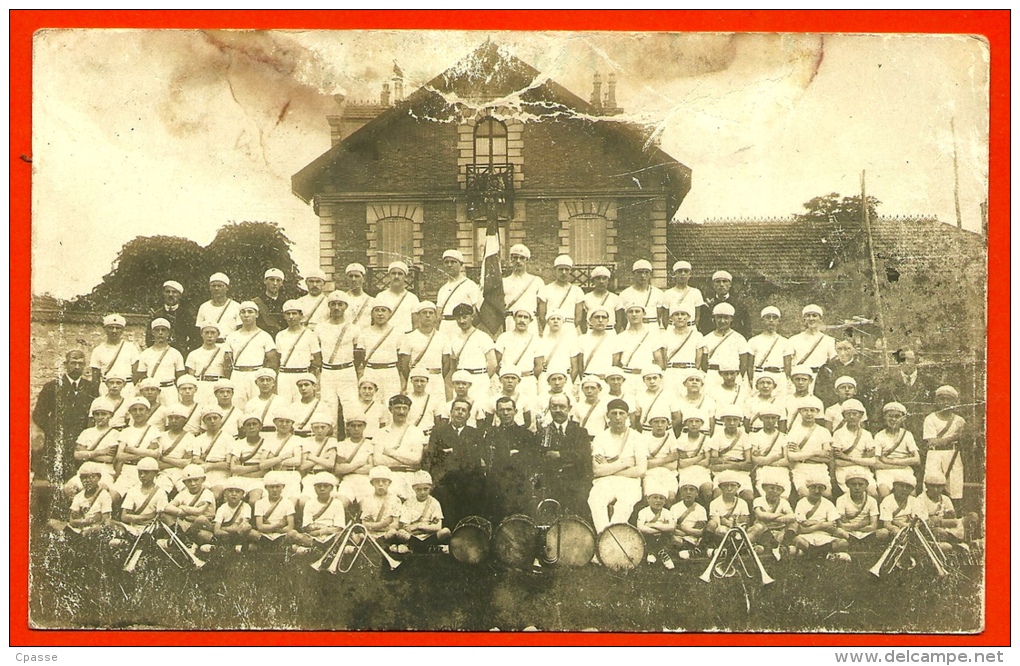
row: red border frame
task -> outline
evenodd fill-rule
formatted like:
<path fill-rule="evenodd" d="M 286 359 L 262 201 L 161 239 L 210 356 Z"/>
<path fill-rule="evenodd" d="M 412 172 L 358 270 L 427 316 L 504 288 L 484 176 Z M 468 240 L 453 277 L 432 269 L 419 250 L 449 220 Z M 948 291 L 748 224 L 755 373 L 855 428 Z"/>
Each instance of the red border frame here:
<path fill-rule="evenodd" d="M 11 443 L 29 440 L 30 276 L 31 145 L 32 35 L 40 28 L 100 27 L 104 28 L 391 29 L 548 30 L 863 32 L 962 33 L 984 35 L 991 45 L 991 103 L 989 225 L 989 313 L 1009 310 L 1009 114 L 1010 18 L 1008 11 L 722 11 L 664 12 L 573 11 L 334 11 L 158 11 L 10 11 L 11 131 L 10 137 L 11 265 Z M 988 531 L 985 632 L 970 636 L 853 634 L 713 634 L 413 633 L 391 632 L 355 633 L 319 632 L 41 631 L 28 629 L 27 547 L 28 448 L 22 444 L 11 446 L 10 646 L 91 645 L 336 645 L 452 644 L 465 645 L 627 645 L 848 645 L 915 646 L 919 645 L 998 646 L 1010 645 L 1010 605 L 1009 482 L 1009 419 L 988 419 L 988 488 L 1004 490 L 1000 501 L 990 501 L 987 508 Z M 1009 325 L 1000 318 L 988 332 L 988 413 L 1009 414 Z"/>

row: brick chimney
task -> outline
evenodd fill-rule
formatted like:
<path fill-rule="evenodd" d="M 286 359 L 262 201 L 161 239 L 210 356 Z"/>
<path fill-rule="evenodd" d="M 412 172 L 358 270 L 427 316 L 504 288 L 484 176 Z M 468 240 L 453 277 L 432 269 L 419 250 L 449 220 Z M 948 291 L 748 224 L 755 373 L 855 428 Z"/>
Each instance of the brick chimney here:
<path fill-rule="evenodd" d="M 380 105 L 384 107 L 390 107 L 390 87 L 389 83 L 382 84 L 382 88 L 380 96 Z"/>
<path fill-rule="evenodd" d="M 601 79 L 601 75 L 597 72 L 595 72 L 593 78 L 593 89 L 590 102 L 594 107 L 602 107 L 602 99 L 601 88 L 602 84 Z"/>
<path fill-rule="evenodd" d="M 606 108 L 613 109 L 617 108 L 616 101 L 616 76 L 614 72 L 610 72 L 608 76 L 608 83 L 604 105 Z"/>

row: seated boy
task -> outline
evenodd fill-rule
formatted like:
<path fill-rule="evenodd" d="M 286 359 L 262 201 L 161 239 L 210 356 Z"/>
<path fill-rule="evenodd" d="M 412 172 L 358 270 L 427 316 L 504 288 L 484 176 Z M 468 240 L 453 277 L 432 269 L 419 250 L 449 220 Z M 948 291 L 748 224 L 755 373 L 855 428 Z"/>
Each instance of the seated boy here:
<path fill-rule="evenodd" d="M 889 494 L 896 479 L 905 479 L 908 474 L 916 487 L 916 477 L 912 468 L 920 464 L 919 451 L 912 433 L 903 427 L 907 411 L 901 403 L 891 402 L 882 407 L 886 427 L 874 435 L 874 445 L 876 450 L 875 473 L 879 497 L 884 500 Z"/>
<path fill-rule="evenodd" d="M 961 546 L 965 538 L 965 534 L 963 521 L 956 517 L 954 505 L 950 497 L 944 493 L 947 483 L 946 476 L 936 470 L 929 470 L 925 476 L 925 493 L 919 497 L 928 514 L 928 525 L 944 553 L 951 552 L 954 545 Z"/>
<path fill-rule="evenodd" d="M 224 502 L 220 505 L 215 514 L 213 526 L 214 544 L 218 547 L 233 547 L 234 551 L 239 553 L 244 551 L 246 546 L 257 539 L 251 523 L 252 509 L 243 499 L 247 491 L 247 483 L 241 477 L 230 477 L 223 484 L 223 494 Z M 211 552 L 213 544 L 206 544 L 199 549 L 203 552 Z"/>
<path fill-rule="evenodd" d="M 752 506 L 755 522 L 748 530 L 748 537 L 758 553 L 762 553 L 766 549 L 770 550 L 777 561 L 781 559 L 784 549 L 789 547 L 792 555 L 794 547 L 790 544 L 797 531 L 797 518 L 787 499 L 783 496 L 785 488 L 779 475 L 786 472 L 780 469 L 778 473 L 759 473 L 759 483 L 764 492 L 764 496 L 755 497 Z"/>
<path fill-rule="evenodd" d="M 876 499 L 867 492 L 871 478 L 870 470 L 863 467 L 844 467 L 845 477 L 844 481 L 849 491 L 836 499 L 835 505 L 838 515 L 835 534 L 841 538 L 847 540 L 851 550 L 864 550 L 872 548 L 877 540 L 874 535 L 878 528 L 879 510 Z"/>
<path fill-rule="evenodd" d="M 740 476 L 729 470 L 725 470 L 716 475 L 715 482 L 721 494 L 710 503 L 708 512 L 709 518 L 703 538 L 704 545 L 714 548 L 720 544 L 724 536 L 732 529 L 739 526 L 746 526 L 750 518 L 750 511 L 745 500 L 737 496 L 740 486 Z"/>
<path fill-rule="evenodd" d="M 807 494 L 798 501 L 795 511 L 798 533 L 792 544 L 800 555 L 818 551 L 828 545 L 837 559 L 849 561 L 850 557 L 846 551 L 848 547 L 848 540 L 836 536 L 836 521 L 839 516 L 834 505 L 824 495 L 829 486 L 828 477 L 819 474 L 810 476 L 805 479 Z"/>
<path fill-rule="evenodd" d="M 213 521 L 216 511 L 214 492 L 204 486 L 205 472 L 201 465 L 190 464 L 183 468 L 180 481 L 183 487 L 164 509 L 164 517 L 177 535 L 199 545 L 209 544 L 213 538 Z"/>
<path fill-rule="evenodd" d="M 343 502 L 333 495 L 338 483 L 336 479 L 330 472 L 321 472 L 313 475 L 310 480 L 315 496 L 304 503 L 301 514 L 301 524 L 299 528 L 292 528 L 287 534 L 287 540 L 291 545 L 291 550 L 296 554 L 311 554 L 312 549 L 325 550 L 331 540 L 337 537 L 347 526 Z"/>
<path fill-rule="evenodd" d="M 394 493 L 390 492 L 393 476 L 388 467 L 382 466 L 374 466 L 369 473 L 369 481 L 373 488 L 373 493 L 364 498 L 361 502 L 361 521 L 368 531 L 369 535 L 376 539 L 384 548 L 394 540 L 398 528 L 401 505 L 399 498 Z"/>
<path fill-rule="evenodd" d="M 916 480 L 912 470 L 906 469 L 897 471 L 891 470 L 897 474 L 891 480 L 892 489 L 891 493 L 883 498 L 879 505 L 879 515 L 880 527 L 876 533 L 876 538 L 882 543 L 889 541 L 903 529 L 909 526 L 914 517 L 924 520 L 928 520 L 928 514 L 923 502 L 914 495 Z"/>
<path fill-rule="evenodd" d="M 74 537 L 85 538 L 91 540 L 99 540 L 112 533 L 110 525 L 112 513 L 112 498 L 108 490 L 99 484 L 103 474 L 103 469 L 99 463 L 87 461 L 78 469 L 78 476 L 83 489 L 72 497 L 70 512 L 70 518 L 66 528 Z"/>
<path fill-rule="evenodd" d="M 647 561 L 651 564 L 655 564 L 657 558 L 667 570 L 672 570 L 675 566 L 667 548 L 670 542 L 676 527 L 676 522 L 669 509 L 665 508 L 669 488 L 654 481 L 646 485 L 645 495 L 647 506 L 639 511 L 637 517 L 637 528 L 644 536 L 648 552 Z"/>
<path fill-rule="evenodd" d="M 441 545 L 448 543 L 452 532 L 443 526 L 443 512 L 439 501 L 430 495 L 433 485 L 431 475 L 426 471 L 419 471 L 414 474 L 411 485 L 415 495 L 404 502 L 399 518 L 399 528 L 393 537 L 399 543 L 391 547 L 394 552 L 403 553 L 412 552 L 426 552 L 442 548 Z"/>
<path fill-rule="evenodd" d="M 295 506 L 291 499 L 283 497 L 283 492 L 287 481 L 276 471 L 269 471 L 262 480 L 266 495 L 257 501 L 254 506 L 253 512 L 255 523 L 255 538 L 274 544 L 282 544 L 281 538 L 284 537 L 294 529 Z"/>
<path fill-rule="evenodd" d="M 671 507 L 670 511 L 675 520 L 675 526 L 673 536 L 673 544 L 681 559 L 689 559 L 698 551 L 708 519 L 707 513 L 703 505 L 698 502 L 699 488 L 695 483 L 681 483 L 678 493 L 679 501 Z"/>
<path fill-rule="evenodd" d="M 157 521 L 168 502 L 166 492 L 154 482 L 159 470 L 159 465 L 155 458 L 145 457 L 137 463 L 137 473 L 139 484 L 130 488 L 125 494 L 121 509 L 120 521 L 114 523 L 124 537 L 133 538 L 140 536 L 147 527 Z M 131 545 L 123 538 L 114 538 L 109 544 L 114 547 Z"/>

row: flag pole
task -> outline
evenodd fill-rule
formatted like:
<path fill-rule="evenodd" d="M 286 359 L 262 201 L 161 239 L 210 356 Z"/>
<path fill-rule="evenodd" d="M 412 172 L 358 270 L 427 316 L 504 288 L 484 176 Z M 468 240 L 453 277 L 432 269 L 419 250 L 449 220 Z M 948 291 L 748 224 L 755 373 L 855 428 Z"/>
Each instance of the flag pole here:
<path fill-rule="evenodd" d="M 888 343 L 886 333 L 886 322 L 884 318 L 883 308 L 880 290 L 880 282 L 878 274 L 870 216 L 866 193 L 865 175 L 866 171 L 862 170 L 860 180 L 861 185 L 862 219 L 866 231 L 874 292 L 875 296 L 877 320 L 882 331 L 882 360 L 883 368 L 887 373 L 889 369 L 889 362 Z"/>

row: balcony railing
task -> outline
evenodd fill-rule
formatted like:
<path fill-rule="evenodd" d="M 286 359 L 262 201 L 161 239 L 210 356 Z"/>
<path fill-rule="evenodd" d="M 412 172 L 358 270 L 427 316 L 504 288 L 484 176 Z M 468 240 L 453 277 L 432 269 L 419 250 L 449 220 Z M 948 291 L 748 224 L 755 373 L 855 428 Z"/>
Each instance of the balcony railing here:
<path fill-rule="evenodd" d="M 514 165 L 506 163 L 488 165 L 482 164 L 470 164 L 465 166 L 466 184 L 468 195 L 468 214 L 473 219 L 484 219 L 488 215 L 489 205 L 495 204 L 497 216 L 501 219 L 511 219 L 513 211 L 514 183 Z"/>

